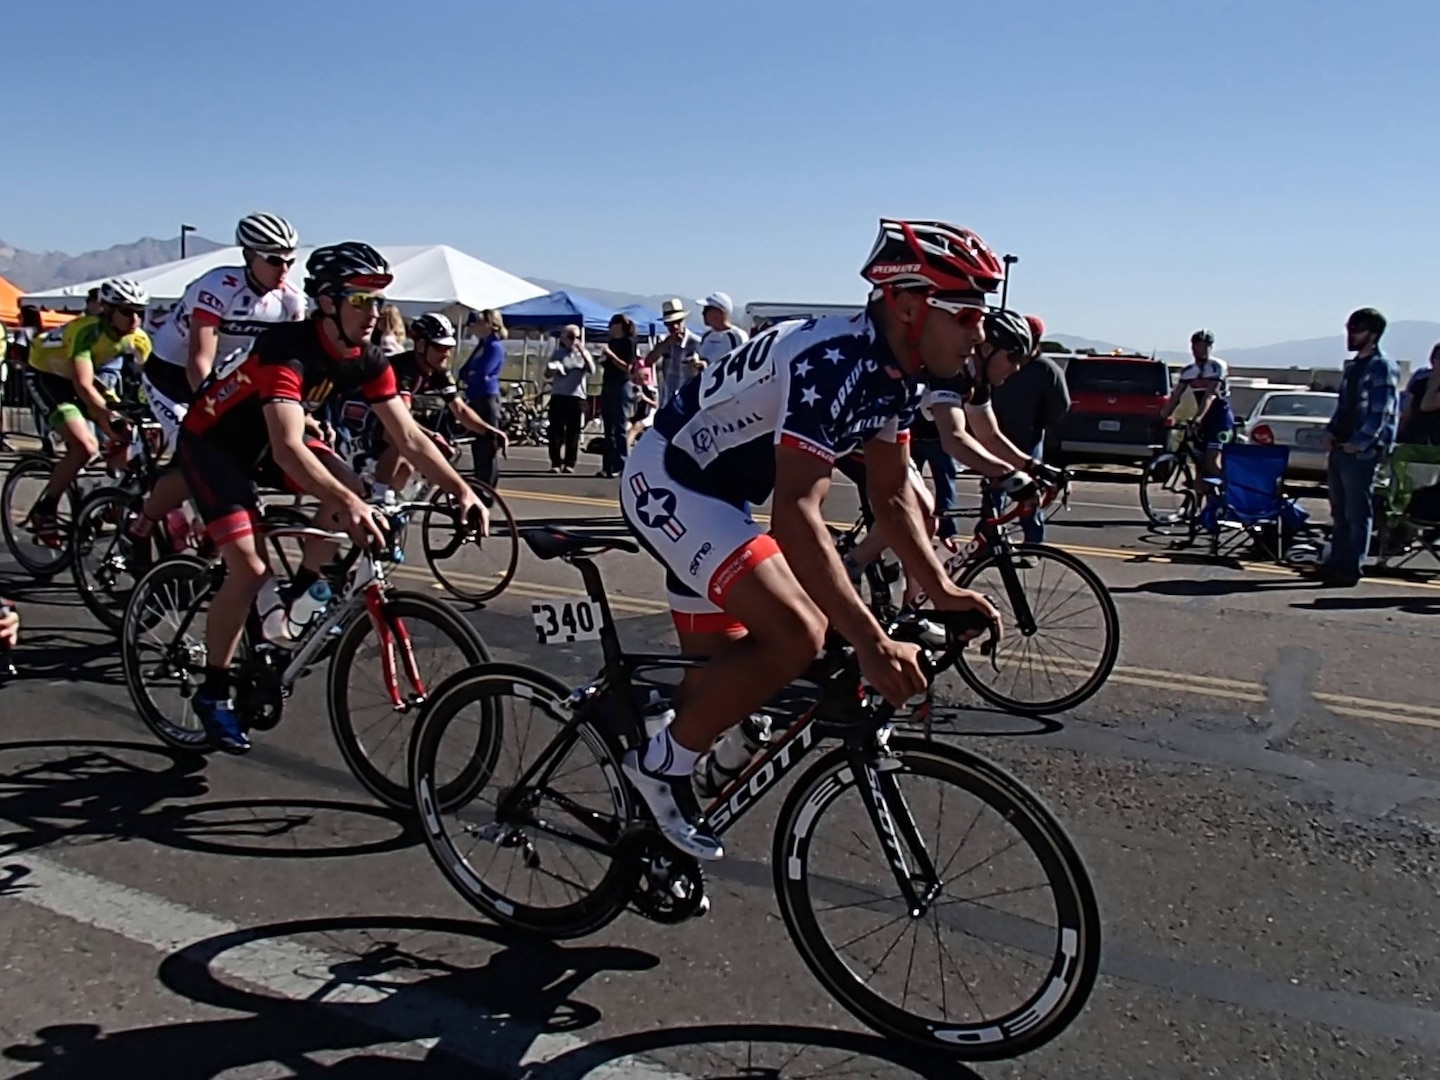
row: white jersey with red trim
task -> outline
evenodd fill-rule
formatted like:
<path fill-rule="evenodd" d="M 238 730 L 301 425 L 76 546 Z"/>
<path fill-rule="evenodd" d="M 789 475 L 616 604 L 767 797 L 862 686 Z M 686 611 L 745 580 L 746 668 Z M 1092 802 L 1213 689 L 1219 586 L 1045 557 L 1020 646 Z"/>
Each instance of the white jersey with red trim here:
<path fill-rule="evenodd" d="M 916 380 L 903 371 L 869 316 L 865 314 L 788 321 L 771 327 L 689 382 L 656 417 L 653 432 L 666 440 L 665 470 L 675 482 L 733 503 L 765 501 L 772 494 L 775 480 L 775 446 L 789 445 L 830 463 L 876 437 L 890 442 L 906 441 L 921 395 Z"/>
<path fill-rule="evenodd" d="M 152 333 L 155 357 L 175 366 L 185 366 L 189 355 L 189 339 L 193 324 L 217 326 L 219 334 L 215 369 L 220 369 L 224 360 L 237 351 L 249 352 L 257 335 L 274 324 L 301 321 L 306 314 L 306 299 L 298 288 L 287 281 L 275 289 L 262 293 L 253 290 L 243 267 L 219 267 L 208 272 L 190 284 L 181 299 Z"/>
<path fill-rule="evenodd" d="M 1208 391 L 1223 399 L 1229 397 L 1228 376 L 1228 366 L 1226 361 L 1216 357 L 1212 357 L 1202 362 L 1192 362 L 1183 369 L 1179 377 L 1181 383 L 1187 384 L 1199 400 Z"/>

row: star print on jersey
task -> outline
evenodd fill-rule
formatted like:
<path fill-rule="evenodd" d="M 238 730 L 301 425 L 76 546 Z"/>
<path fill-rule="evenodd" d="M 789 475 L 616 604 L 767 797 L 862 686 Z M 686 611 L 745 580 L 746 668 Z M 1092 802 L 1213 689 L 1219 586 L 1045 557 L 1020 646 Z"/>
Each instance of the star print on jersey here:
<path fill-rule="evenodd" d="M 812 406 L 820 400 L 820 395 L 811 387 L 805 387 L 801 396 L 803 403 L 808 406 Z"/>
<path fill-rule="evenodd" d="M 675 518 L 676 497 L 672 491 L 662 488 L 650 488 L 644 474 L 640 473 L 630 478 L 631 491 L 636 497 L 636 513 L 644 527 L 662 532 L 673 542 L 677 542 L 687 531 L 684 525 Z"/>
<path fill-rule="evenodd" d="M 812 366 L 807 359 L 803 359 L 794 367 L 794 374 L 803 378 L 809 375 L 812 370 Z"/>
<path fill-rule="evenodd" d="M 824 358 L 827 362 L 836 363 L 840 361 L 843 355 L 842 350 L 835 348 L 827 348 L 824 352 Z"/>

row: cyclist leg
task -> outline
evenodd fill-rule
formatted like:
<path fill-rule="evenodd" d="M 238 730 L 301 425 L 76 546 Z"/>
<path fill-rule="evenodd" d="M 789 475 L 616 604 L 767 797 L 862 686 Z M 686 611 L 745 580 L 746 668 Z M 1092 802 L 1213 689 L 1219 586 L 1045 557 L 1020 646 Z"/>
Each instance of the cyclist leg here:
<path fill-rule="evenodd" d="M 222 449 L 205 440 L 183 436 L 176 456 L 212 541 L 226 567 L 226 577 L 210 604 L 205 632 L 206 662 L 204 681 L 194 701 L 196 713 L 217 745 L 229 753 L 246 753 L 251 746 L 231 700 L 230 671 L 250 610 L 270 574 L 263 547 L 256 540 L 259 501 L 256 487 L 243 466 Z"/>
<path fill-rule="evenodd" d="M 174 453 L 177 448 L 181 426 L 192 398 L 183 368 L 152 358 L 146 364 L 141 381 L 151 415 L 161 427 L 166 444 Z M 175 468 L 162 473 L 142 506 L 141 515 L 131 524 L 130 535 L 136 542 L 148 538 L 156 524 L 172 511 L 178 509 L 189 495 L 189 489 L 180 470 Z"/>
<path fill-rule="evenodd" d="M 291 583 L 291 591 L 296 594 L 303 592 L 321 576 L 321 570 L 337 551 L 336 542 L 307 537 L 300 567 Z M 363 494 L 363 488 L 359 476 L 334 453 L 328 445 L 317 439 L 307 439 L 305 444 L 335 478 L 356 494 Z M 257 470 L 257 480 L 263 486 L 280 489 L 297 496 L 304 494 L 303 489 L 278 467 L 267 451 Z M 321 500 L 312 520 L 316 528 L 335 532 L 341 508 L 339 504 L 326 500 Z"/>
<path fill-rule="evenodd" d="M 41 375 L 33 384 L 40 392 L 51 428 L 61 435 L 65 450 L 53 469 L 45 489 L 32 508 L 32 520 L 38 540 L 50 546 L 59 546 L 65 542 L 59 531 L 57 512 L 59 500 L 91 459 L 98 453 L 99 443 L 76 397 L 73 386 L 68 380 L 52 375 Z"/>
<path fill-rule="evenodd" d="M 625 771 L 669 840 L 682 850 L 699 858 L 721 858 L 724 849 L 703 824 L 691 781 L 695 763 L 721 733 L 732 728 L 805 670 L 823 645 L 827 621 L 796 580 L 773 539 L 752 518 L 747 507 L 688 489 L 670 479 L 664 468 L 664 441 L 652 434 L 640 440 L 627 465 L 621 487 L 621 509 L 637 539 L 668 569 L 667 582 L 684 651 L 707 651 L 710 661 L 689 674 L 678 699 L 676 720 L 642 749 L 625 756 Z"/>

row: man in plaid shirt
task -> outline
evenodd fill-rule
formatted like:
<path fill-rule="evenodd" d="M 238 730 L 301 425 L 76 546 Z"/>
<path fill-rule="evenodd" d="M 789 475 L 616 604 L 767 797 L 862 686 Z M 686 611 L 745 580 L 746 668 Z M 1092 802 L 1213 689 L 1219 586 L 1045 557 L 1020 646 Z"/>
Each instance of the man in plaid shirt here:
<path fill-rule="evenodd" d="M 1393 447 L 1398 429 L 1398 366 L 1380 352 L 1379 343 L 1387 324 L 1383 314 L 1372 308 L 1363 308 L 1352 313 L 1347 322 L 1347 348 L 1356 354 L 1345 365 L 1334 415 L 1327 426 L 1324 446 L 1328 452 L 1328 484 L 1333 526 L 1330 557 L 1317 569 L 1323 584 L 1352 588 L 1360 580 L 1362 564 L 1368 549 L 1373 517 L 1372 488 L 1378 466 Z"/>

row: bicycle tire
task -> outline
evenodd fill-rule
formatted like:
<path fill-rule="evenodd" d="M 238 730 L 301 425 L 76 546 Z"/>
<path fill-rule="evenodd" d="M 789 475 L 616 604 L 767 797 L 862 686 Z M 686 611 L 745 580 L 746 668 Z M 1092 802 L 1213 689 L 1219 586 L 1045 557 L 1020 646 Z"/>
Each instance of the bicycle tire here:
<path fill-rule="evenodd" d="M 1101 923 L 1098 905 L 1086 867 L 1066 833 L 1043 803 L 1019 781 L 989 761 L 954 747 L 921 739 L 894 737 L 888 741 L 899 767 L 879 773 L 880 777 L 927 776 L 966 790 L 1017 831 L 1055 891 L 1054 953 L 1033 994 L 999 1018 L 987 1017 L 976 1023 L 957 1024 L 909 1012 L 883 999 L 871 986 L 880 973 L 879 965 L 868 978 L 838 955 L 817 918 L 815 893 L 874 892 L 849 882 L 821 875 L 812 880 L 810 861 L 816 828 L 838 798 L 857 784 L 849 752 L 844 747 L 830 752 L 801 776 L 788 796 L 777 821 L 772 866 L 781 915 L 794 944 L 815 977 L 852 1015 L 882 1035 L 963 1061 L 1005 1060 L 1033 1050 L 1059 1035 L 1081 1012 L 1093 987 L 1101 957 Z M 972 921 L 989 924 L 990 935 L 962 931 L 980 941 L 992 935 L 1003 941 L 1020 923 L 1030 932 L 1021 939 L 1028 944 L 1038 940 L 1025 917 L 998 916 L 986 907 Z M 821 913 L 878 904 L 881 897 L 825 909 Z M 941 907 L 932 903 L 921 919 L 934 915 L 937 945 Z M 882 842 L 900 843 L 898 835 Z M 896 799 L 885 796 L 893 811 Z"/>
<path fill-rule="evenodd" d="M 1188 459 L 1171 451 L 1154 456 L 1146 464 L 1140 481 L 1140 506 L 1150 525 L 1157 529 L 1188 525 L 1196 515 L 1193 469 Z M 1173 485 L 1177 480 L 1183 484 L 1184 492 L 1180 511 L 1176 513 L 1163 513 L 1156 508 L 1152 489 L 1174 490 Z"/>
<path fill-rule="evenodd" d="M 1085 584 L 1094 600 L 1104 624 L 1104 642 L 1097 659 L 1078 687 L 1059 696 L 1040 700 L 1026 700 L 1001 692 L 995 683 L 983 677 L 982 671 L 993 672 L 989 658 L 982 655 L 974 643 L 959 653 L 953 665 L 954 670 L 975 693 L 991 704 L 1011 712 L 1032 716 L 1048 715 L 1074 708 L 1088 700 L 1101 689 L 1111 673 L 1118 658 L 1120 643 L 1119 615 L 1108 589 L 1096 573 L 1080 559 L 1066 551 L 1043 544 L 1021 544 L 1013 547 L 1013 559 L 1058 563 L 1077 575 Z M 961 588 L 972 588 L 980 575 L 997 564 L 996 555 L 992 553 L 963 567 L 956 581 Z M 993 598 L 1002 605 L 1002 615 L 1006 615 L 1007 638 L 1000 643 L 997 661 L 1004 670 L 1007 642 L 1033 641 L 1019 636 L 1013 616 L 1005 610 L 1009 599 L 995 594 Z M 1049 614 L 1059 613 L 1031 609 L 1039 625 L 1036 638 L 1045 633 L 1044 621 Z M 1071 657 L 1051 663 L 1055 670 L 1081 665 Z M 1042 584 L 1045 576 L 1043 569 L 1040 574 Z"/>
<path fill-rule="evenodd" d="M 9 471 L 0 490 L 0 526 L 8 549 L 18 564 L 36 580 L 48 580 L 68 568 L 72 555 L 70 536 L 79 498 L 77 485 L 71 484 L 60 501 L 58 511 L 64 542 L 59 549 L 44 547 L 33 542 L 33 537 L 27 535 L 24 523 L 15 521 L 11 511 L 13 497 L 21 481 L 28 478 L 41 479 L 46 482 L 57 464 L 55 460 L 36 454 L 27 454 L 18 459 Z M 51 553 L 52 558 L 42 559 L 36 557 L 37 549 Z"/>
<path fill-rule="evenodd" d="M 121 630 L 128 601 L 138 579 L 132 582 L 129 588 L 119 592 L 105 582 L 108 574 L 98 572 L 99 566 L 93 566 L 88 558 L 97 542 L 104 553 L 101 563 L 117 576 L 129 573 L 129 566 L 115 559 L 115 548 L 128 521 L 139 512 L 142 500 L 138 494 L 123 488 L 106 488 L 92 492 L 81 503 L 76 512 L 71 534 L 72 559 L 71 570 L 79 594 L 87 609 L 110 630 L 117 633 Z M 118 522 L 106 522 L 105 515 L 118 506 L 120 511 Z M 114 525 L 114 533 L 106 538 L 101 532 L 106 525 Z M 164 539 L 162 531 L 156 539 Z"/>
<path fill-rule="evenodd" d="M 203 644 L 188 646 L 185 673 L 180 695 L 186 702 L 186 715 L 195 722 L 193 727 L 184 728 L 172 722 L 158 707 L 146 688 L 145 660 L 140 656 L 139 637 L 148 629 L 140 625 L 151 611 L 150 598 L 167 588 L 178 602 L 172 607 L 177 612 L 195 603 L 198 591 L 206 594 L 202 604 L 208 604 L 213 583 L 210 579 L 211 566 L 194 555 L 175 555 L 156 564 L 136 585 L 130 596 L 121 629 L 121 658 L 126 687 L 140 717 L 153 734 L 165 744 L 182 750 L 201 751 L 208 746 L 208 738 L 189 704 L 200 683 L 192 658 L 204 650 Z M 191 622 L 190 638 L 203 633 L 205 623 L 203 611 Z M 170 655 L 175 648 L 173 641 L 166 648 L 165 662 L 172 666 L 179 657 Z"/>
<path fill-rule="evenodd" d="M 484 603 L 501 594 L 513 579 L 518 566 L 519 552 L 518 530 L 514 516 L 504 499 L 493 489 L 479 481 L 472 481 L 472 487 L 487 505 L 490 516 L 490 534 L 478 539 L 466 538 L 449 512 L 439 512 L 438 508 L 454 502 L 444 491 L 436 491 L 429 501 L 436 510 L 424 509 L 421 525 L 422 543 L 427 564 L 437 581 L 456 599 L 474 603 Z M 499 548 L 497 561 L 498 575 L 481 576 L 464 572 L 456 567 L 442 568 L 442 564 L 470 546 L 480 550 Z"/>
<path fill-rule="evenodd" d="M 486 885 L 453 844 L 439 817 L 444 810 L 457 810 L 491 783 L 501 756 L 502 728 L 511 721 L 503 705 L 505 698 L 520 698 L 538 706 L 554 721 L 557 735 L 571 720 L 566 703 L 570 691 L 563 683 L 541 670 L 513 663 L 490 663 L 450 677 L 435 693 L 415 731 L 415 748 L 411 756 L 411 785 L 427 850 L 449 883 L 472 907 L 494 921 L 530 934 L 556 940 L 586 936 L 606 926 L 625 909 L 633 890 L 639 864 L 618 852 L 610 859 L 599 882 L 573 903 L 543 908 L 518 901 Z M 465 800 L 442 804 L 437 797 L 436 766 L 447 727 L 464 709 L 480 704 L 476 757 L 485 761 L 484 773 L 471 779 Z M 627 829 L 633 820 L 633 801 L 620 770 L 619 762 L 602 734 L 582 720 L 578 725 L 576 746 L 593 755 L 615 805 L 618 826 Z M 525 851 L 516 830 L 490 842 L 493 851 Z M 497 824 L 492 813 L 480 811 L 488 826 Z M 471 813 L 468 828 L 477 833 L 475 814 Z"/>
<path fill-rule="evenodd" d="M 406 712 L 394 714 L 410 727 L 403 735 L 404 769 L 400 783 L 391 779 L 386 770 L 376 764 L 366 749 L 366 741 L 356 729 L 351 706 L 350 678 L 352 666 L 363 643 L 376 629 L 368 614 L 352 620 L 341 635 L 327 671 L 327 702 L 331 727 L 340 750 L 353 775 L 372 796 L 391 808 L 407 810 L 415 805 L 409 786 L 409 757 L 413 744 L 414 716 L 424 703 L 413 703 Z M 383 605 L 386 615 L 403 621 L 428 622 L 439 627 L 461 648 L 467 669 L 489 661 L 490 655 L 479 631 L 441 600 L 415 593 L 395 591 L 384 598 Z M 406 679 L 398 657 L 396 661 L 397 679 Z M 442 680 L 426 686 L 432 693 Z"/>

